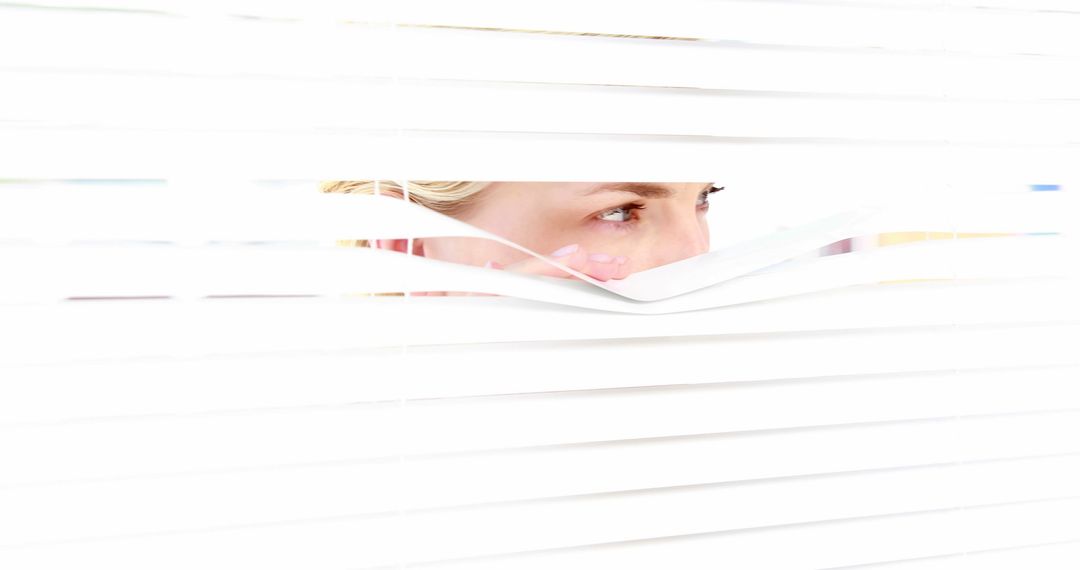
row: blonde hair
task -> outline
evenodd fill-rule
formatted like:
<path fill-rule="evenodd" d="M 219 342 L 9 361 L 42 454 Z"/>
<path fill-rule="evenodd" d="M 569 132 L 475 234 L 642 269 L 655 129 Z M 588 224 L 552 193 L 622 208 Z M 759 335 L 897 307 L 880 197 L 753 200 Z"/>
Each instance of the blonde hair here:
<path fill-rule="evenodd" d="M 488 186 L 491 182 L 457 181 L 407 181 L 405 185 L 397 181 L 369 181 L 329 181 L 320 183 L 320 191 L 324 193 L 365 194 L 375 194 L 377 190 L 380 195 L 389 195 L 404 199 L 406 187 L 410 201 L 447 215 L 455 217 L 465 214 L 474 203 L 482 190 Z M 369 241 L 364 238 L 354 240 L 338 240 L 339 245 L 359 247 L 370 247 Z"/>

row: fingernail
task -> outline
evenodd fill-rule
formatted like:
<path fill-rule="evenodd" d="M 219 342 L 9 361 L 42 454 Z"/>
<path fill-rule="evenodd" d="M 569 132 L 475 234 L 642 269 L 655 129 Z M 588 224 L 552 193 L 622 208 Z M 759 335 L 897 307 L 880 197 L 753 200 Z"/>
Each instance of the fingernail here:
<path fill-rule="evenodd" d="M 572 244 L 563 247 L 551 253 L 551 257 L 562 257 L 573 253 L 578 250 L 579 246 L 578 244 Z"/>
<path fill-rule="evenodd" d="M 589 255 L 588 260 L 601 263 L 611 263 L 614 259 L 613 257 L 607 254 L 601 253 L 594 253 Z"/>

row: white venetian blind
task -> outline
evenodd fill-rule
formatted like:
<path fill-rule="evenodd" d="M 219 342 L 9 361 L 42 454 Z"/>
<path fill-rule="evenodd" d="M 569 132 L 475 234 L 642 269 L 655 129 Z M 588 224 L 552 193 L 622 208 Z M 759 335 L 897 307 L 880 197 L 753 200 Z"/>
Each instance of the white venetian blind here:
<path fill-rule="evenodd" d="M 183 2 L 164 0 L 31 0 L 0 7 L 0 567 L 24 569 L 86 567 L 323 569 L 422 568 L 1075 568 L 1080 560 L 1080 374 L 1075 191 L 1080 180 L 1079 5 L 1051 0 L 544 2 Z M 388 252 L 332 247 L 336 238 L 480 235 L 429 212 L 384 198 L 318 195 L 314 179 L 550 180 L 717 180 L 726 187 L 713 206 L 714 250 L 693 263 L 636 276 L 622 289 L 443 264 Z M 498 292 L 498 297 L 370 297 L 356 292 L 442 290 Z M 819 248 L 844 239 L 863 246 L 850 253 L 816 258 Z"/>

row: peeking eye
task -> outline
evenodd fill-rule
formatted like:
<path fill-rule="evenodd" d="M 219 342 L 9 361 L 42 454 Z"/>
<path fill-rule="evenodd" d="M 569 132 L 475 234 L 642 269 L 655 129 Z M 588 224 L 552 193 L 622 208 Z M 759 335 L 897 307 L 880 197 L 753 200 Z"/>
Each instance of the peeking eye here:
<path fill-rule="evenodd" d="M 619 223 L 629 222 L 633 220 L 632 210 L 643 210 L 645 205 L 633 204 L 631 203 L 608 209 L 598 214 L 597 219 L 604 221 Z"/>

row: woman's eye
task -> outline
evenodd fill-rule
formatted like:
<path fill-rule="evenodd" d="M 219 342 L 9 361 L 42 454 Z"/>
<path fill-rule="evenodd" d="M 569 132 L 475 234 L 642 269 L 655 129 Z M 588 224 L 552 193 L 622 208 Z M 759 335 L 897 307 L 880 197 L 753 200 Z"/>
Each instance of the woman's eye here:
<path fill-rule="evenodd" d="M 597 218 L 604 221 L 617 222 L 628 222 L 632 220 L 632 210 L 643 209 L 643 206 L 629 204 L 606 210 L 598 214 Z"/>

